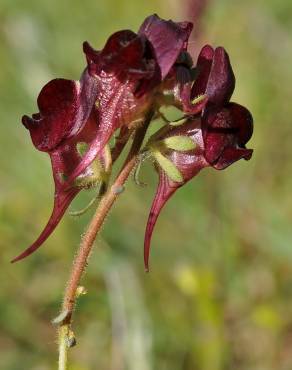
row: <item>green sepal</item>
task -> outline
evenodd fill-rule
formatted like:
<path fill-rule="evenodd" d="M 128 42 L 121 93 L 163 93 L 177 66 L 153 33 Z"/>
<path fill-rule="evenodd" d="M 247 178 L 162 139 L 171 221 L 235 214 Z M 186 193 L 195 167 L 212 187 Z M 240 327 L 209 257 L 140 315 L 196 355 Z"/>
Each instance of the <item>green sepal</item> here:
<path fill-rule="evenodd" d="M 152 150 L 152 154 L 155 159 L 159 165 L 166 174 L 172 181 L 177 182 L 184 182 L 183 177 L 182 175 L 175 165 L 167 158 L 163 155 L 162 155 L 160 151 L 156 150 Z"/>
<path fill-rule="evenodd" d="M 89 189 L 90 188 L 95 187 L 106 177 L 101 162 L 97 158 L 91 163 L 90 167 L 89 167 L 93 174 L 85 176 L 81 175 L 75 179 L 74 184 L 76 186 Z"/>
<path fill-rule="evenodd" d="M 172 136 L 164 139 L 163 142 L 165 146 L 169 149 L 175 150 L 178 151 L 187 151 L 195 149 L 196 146 L 194 142 L 191 138 L 187 136 L 178 135 L 176 136 Z"/>
<path fill-rule="evenodd" d="M 86 153 L 88 149 L 88 144 L 84 142 L 78 142 L 76 145 L 77 152 L 78 152 L 81 157 L 83 157 Z"/>

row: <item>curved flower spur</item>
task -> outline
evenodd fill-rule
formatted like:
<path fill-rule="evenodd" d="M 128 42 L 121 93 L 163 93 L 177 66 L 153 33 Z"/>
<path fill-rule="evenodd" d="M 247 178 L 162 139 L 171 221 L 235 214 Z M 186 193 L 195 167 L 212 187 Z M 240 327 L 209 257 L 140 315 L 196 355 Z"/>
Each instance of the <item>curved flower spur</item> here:
<path fill-rule="evenodd" d="M 175 191 L 198 173 L 200 169 L 209 166 L 221 170 L 240 158 L 250 159 L 252 151 L 244 148 L 252 133 L 252 119 L 250 113 L 244 108 L 234 103 L 228 103 L 234 88 L 234 77 L 227 54 L 223 48 L 214 49 L 209 46 L 203 47 L 195 67 L 187 49 L 188 40 L 192 29 L 192 24 L 188 22 L 177 22 L 161 20 L 156 14 L 145 19 L 137 34 L 129 30 L 118 31 L 110 37 L 101 51 L 94 50 L 86 41 L 83 46 L 87 61 L 87 65 L 79 81 L 56 79 L 49 82 L 41 91 L 38 98 L 39 113 L 23 117 L 23 124 L 30 132 L 33 143 L 37 149 L 48 153 L 51 159 L 55 188 L 54 208 L 47 225 L 37 240 L 13 261 L 19 260 L 29 255 L 42 245 L 58 224 L 74 197 L 83 189 L 107 185 L 111 176 L 111 166 L 131 136 L 145 124 L 150 116 L 153 120 L 161 115 L 159 109 L 164 105 L 172 105 L 181 110 L 183 119 L 175 124 L 167 122 L 148 142 L 145 148 L 141 150 L 141 155 L 146 152 L 154 158 L 160 180 L 147 225 L 145 237 L 145 264 L 147 268 L 151 236 L 155 222 L 163 205 Z M 110 149 L 109 140 L 119 129 L 118 140 Z"/>

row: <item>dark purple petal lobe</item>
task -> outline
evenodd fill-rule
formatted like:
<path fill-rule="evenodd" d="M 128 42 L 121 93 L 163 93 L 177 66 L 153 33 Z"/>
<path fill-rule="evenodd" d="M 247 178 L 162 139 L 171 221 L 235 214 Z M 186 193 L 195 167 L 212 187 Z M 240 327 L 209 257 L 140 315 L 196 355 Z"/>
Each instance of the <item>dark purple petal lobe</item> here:
<path fill-rule="evenodd" d="M 22 121 L 24 125 L 30 132 L 33 143 L 38 150 L 49 152 L 53 150 L 64 140 L 77 134 L 79 130 L 83 127 L 87 120 L 94 104 L 96 97 L 96 82 L 93 77 L 89 76 L 85 69 L 80 81 L 74 81 L 63 79 L 56 79 L 51 81 L 44 86 L 40 93 L 37 101 L 39 109 L 39 113 L 33 114 L 31 118 L 27 116 L 23 117 Z"/>
<path fill-rule="evenodd" d="M 242 147 L 249 141 L 252 136 L 253 132 L 253 118 L 250 112 L 244 107 L 236 103 L 235 103 L 230 102 L 227 106 L 228 110 L 229 110 L 232 117 L 232 120 L 238 131 L 237 139 L 238 145 Z"/>
<path fill-rule="evenodd" d="M 251 137 L 253 130 L 253 121 L 250 112 L 244 107 L 235 103 L 227 103 L 223 109 L 213 111 L 209 110 L 203 115 L 202 122 L 203 122 L 202 127 L 205 149 L 205 158 L 215 168 L 224 168 L 241 158 L 250 159 L 250 151 L 245 152 L 245 145 Z M 231 152 L 234 154 L 234 160 L 232 161 Z M 240 150 L 236 156 L 235 154 L 235 150 Z M 232 151 L 229 149 L 235 149 Z"/>
<path fill-rule="evenodd" d="M 226 147 L 232 146 L 234 141 L 234 137 L 237 133 L 237 129 L 233 125 L 232 118 L 228 109 L 224 108 L 217 111 L 208 111 L 203 115 L 202 122 L 202 127 L 203 135 L 205 146 L 205 158 L 211 165 L 215 163 L 223 152 Z"/>
<path fill-rule="evenodd" d="M 253 151 L 252 149 L 248 149 L 236 148 L 229 147 L 224 150 L 222 154 L 218 160 L 213 166 L 214 168 L 218 170 L 222 170 L 226 168 L 235 162 L 241 159 L 249 160 L 251 158 Z"/>
<path fill-rule="evenodd" d="M 202 49 L 198 57 L 197 64 L 196 66 L 198 75 L 193 85 L 191 94 L 191 98 L 193 99 L 198 96 L 206 93 L 206 89 L 211 69 L 213 59 L 214 55 L 214 49 L 209 45 L 205 45 Z"/>
<path fill-rule="evenodd" d="M 224 48 L 218 46 L 215 50 L 212 64 L 205 93 L 207 94 L 209 103 L 208 105 L 213 107 L 214 106 L 219 107 L 228 102 L 231 97 L 235 87 L 235 77 L 231 66 L 229 57 L 227 53 Z"/>
<path fill-rule="evenodd" d="M 138 35 L 144 35 L 151 45 L 157 63 L 158 63 L 160 70 L 160 76 L 162 80 L 164 79 L 174 64 L 180 53 L 184 49 L 186 49 L 188 39 L 192 30 L 192 23 L 188 22 L 180 22 L 176 23 L 170 20 L 166 21 L 160 18 L 155 14 L 146 18 L 139 30 Z"/>
<path fill-rule="evenodd" d="M 109 38 L 104 48 L 100 51 L 94 50 L 86 41 L 83 45 L 83 49 L 86 55 L 90 70 L 92 74 L 99 75 L 102 71 L 108 73 L 120 74 L 119 78 L 126 79 L 128 75 L 132 73 L 134 74 L 139 72 L 141 74 L 147 75 L 148 71 L 143 58 L 144 48 L 144 42 L 138 35 L 131 31 L 127 30 L 123 30 L 115 33 Z"/>
<path fill-rule="evenodd" d="M 82 130 L 90 116 L 95 109 L 95 103 L 97 98 L 98 90 L 98 85 L 96 79 L 90 75 L 88 69 L 86 68 L 83 73 L 79 82 L 79 98 L 77 103 L 78 107 L 77 114 L 75 117 L 70 134 L 68 137 L 69 139 L 79 133 L 81 129 Z"/>
<path fill-rule="evenodd" d="M 232 95 L 235 85 L 235 79 L 228 55 L 224 48 L 219 47 L 214 50 L 211 46 L 207 45 L 202 48 L 202 49 L 199 55 L 196 68 L 197 68 L 198 76 L 193 85 L 192 90 L 191 97 L 194 98 L 202 94 L 206 94 L 208 98 L 208 107 L 219 107 L 227 103 Z"/>
<path fill-rule="evenodd" d="M 33 143 L 36 147 L 39 150 L 48 152 L 56 147 L 71 131 L 74 118 L 77 113 L 77 108 L 78 86 L 76 81 L 61 79 L 54 79 L 44 86 L 40 93 L 37 101 L 40 113 L 33 115 L 33 119 L 25 115 L 22 120 L 24 125 L 30 132 Z"/>

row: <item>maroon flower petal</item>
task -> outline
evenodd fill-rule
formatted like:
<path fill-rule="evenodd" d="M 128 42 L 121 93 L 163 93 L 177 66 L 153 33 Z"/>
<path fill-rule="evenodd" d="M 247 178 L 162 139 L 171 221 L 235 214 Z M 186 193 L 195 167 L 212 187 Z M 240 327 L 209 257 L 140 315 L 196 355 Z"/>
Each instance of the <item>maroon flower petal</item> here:
<path fill-rule="evenodd" d="M 145 77 L 144 75 L 138 76 L 132 74 L 133 70 L 139 67 L 135 63 L 131 65 L 131 60 L 129 60 L 121 71 L 119 63 L 116 64 L 117 71 L 109 74 L 105 72 L 98 74 L 99 68 L 95 63 L 99 58 L 104 58 L 104 51 L 99 52 L 96 59 L 92 58 L 93 49 L 88 49 L 90 62 L 89 69 L 93 75 L 97 77 L 98 81 L 98 85 L 97 102 L 99 114 L 99 126 L 94 140 L 91 144 L 81 163 L 75 169 L 67 181 L 67 185 L 72 183 L 76 177 L 80 175 L 90 164 L 96 156 L 100 154 L 115 131 L 121 127 L 126 127 L 131 128 L 133 124 L 143 120 L 151 106 L 152 102 L 154 98 L 152 94 L 136 95 L 137 89 Z M 123 53 L 130 47 L 131 41 L 130 44 L 126 44 L 119 48 L 119 52 Z M 115 38 L 109 43 L 112 45 L 119 41 L 114 39 L 124 34 L 120 32 L 115 34 Z M 109 53 L 110 61 L 114 54 L 119 61 L 120 54 Z M 127 75 L 126 79 L 121 77 L 121 73 Z M 132 39 L 136 43 L 137 37 Z M 147 72 L 147 68 L 145 64 L 145 72 Z M 87 45 L 84 50 L 87 51 Z"/>
<path fill-rule="evenodd" d="M 252 136 L 253 132 L 253 118 L 250 112 L 244 107 L 236 103 L 235 103 L 230 102 L 227 106 L 228 110 L 229 110 L 232 117 L 232 119 L 238 131 L 237 137 L 237 141 L 239 146 L 242 147 L 249 141 Z"/>
<path fill-rule="evenodd" d="M 194 83 L 192 90 L 191 97 L 194 98 L 199 95 L 206 94 L 208 98 L 208 107 L 219 107 L 228 102 L 234 90 L 235 84 L 235 79 L 230 62 L 229 57 L 224 48 L 219 47 L 214 50 L 211 46 L 207 45 L 202 48 L 197 61 L 198 76 Z"/>
<path fill-rule="evenodd" d="M 213 166 L 214 168 L 218 170 L 222 170 L 226 168 L 235 162 L 241 159 L 249 160 L 251 158 L 253 151 L 252 149 L 247 149 L 235 148 L 229 147 L 224 150 L 222 154 L 218 160 Z"/>
<path fill-rule="evenodd" d="M 213 60 L 207 85 L 206 89 L 206 93 L 208 97 L 208 105 L 219 107 L 228 102 L 231 97 L 235 87 L 235 77 L 231 66 L 229 57 L 227 53 L 223 47 L 219 47 L 215 49 Z"/>
<path fill-rule="evenodd" d="M 38 106 L 41 113 L 33 115 L 33 119 L 25 115 L 22 120 L 24 125 L 30 132 L 33 143 L 38 150 L 49 151 L 55 148 L 71 131 L 74 118 L 77 113 L 77 105 L 73 103 L 77 102 L 78 90 L 77 82 L 63 79 L 55 79 L 46 84 L 39 94 L 38 101 Z"/>
<path fill-rule="evenodd" d="M 209 165 L 206 161 L 203 155 L 203 143 L 202 134 L 197 120 L 193 120 L 183 125 L 183 126 L 172 129 L 162 138 L 166 138 L 171 136 L 180 135 L 187 136 L 193 139 L 196 144 L 195 150 L 184 152 L 170 151 L 167 157 L 170 159 L 179 170 L 183 177 L 184 182 L 178 183 L 169 179 L 162 169 L 158 168 L 159 176 L 159 181 L 157 189 L 150 211 L 145 232 L 144 247 L 144 262 L 146 271 L 149 271 L 149 256 L 151 243 L 151 239 L 156 222 L 161 211 L 165 204 L 176 191 L 178 189 L 198 174 L 200 170 Z"/>
<path fill-rule="evenodd" d="M 227 148 L 240 149 L 245 149 L 245 145 L 252 135 L 253 127 L 253 121 L 250 112 L 244 107 L 235 103 L 228 103 L 223 109 L 212 111 L 210 110 L 203 115 L 202 122 L 202 127 L 205 149 L 205 158 L 214 167 L 219 169 L 219 167 L 223 168 L 227 167 L 227 163 L 231 164 L 241 158 L 250 158 L 249 151 L 246 155 L 241 150 L 238 155 L 234 155 L 234 160 L 231 162 L 231 153 L 236 153 L 233 151 L 226 151 Z M 216 167 L 215 166 L 218 161 L 218 166 Z"/>
<path fill-rule="evenodd" d="M 77 134 L 79 130 L 83 127 L 87 120 L 94 104 L 96 97 L 96 81 L 85 70 L 80 81 L 81 82 L 62 79 L 55 79 L 46 84 L 40 93 L 37 101 L 39 109 L 39 113 L 35 114 L 31 118 L 27 116 L 23 117 L 22 121 L 24 125 L 30 132 L 33 143 L 38 150 L 48 152 L 55 149 L 63 140 Z"/>
<path fill-rule="evenodd" d="M 234 145 L 234 139 L 238 132 L 237 128 L 233 126 L 232 118 L 228 109 L 223 107 L 222 109 L 213 111 L 210 110 L 203 115 L 202 122 L 202 128 L 205 147 L 205 152 L 204 152 L 206 160 L 212 165 L 218 160 L 221 154 L 222 154 L 226 147 Z"/>
<path fill-rule="evenodd" d="M 170 20 L 166 21 L 160 18 L 155 13 L 154 15 L 147 17 L 141 26 L 138 33 L 140 35 L 144 35 L 151 45 L 156 61 L 160 68 L 160 76 L 162 80 L 164 79 L 174 64 L 180 53 L 184 49 L 186 49 L 188 39 L 192 30 L 192 23 L 188 22 L 180 22 L 176 23 Z"/>
<path fill-rule="evenodd" d="M 160 83 L 160 79 L 158 71 L 158 66 L 151 55 L 146 55 L 146 50 L 145 39 L 131 31 L 127 30 L 123 30 L 115 33 L 110 37 L 102 51 L 96 51 L 86 41 L 83 45 L 83 49 L 87 59 L 89 72 L 93 75 L 105 77 L 104 73 L 114 74 L 116 78 L 122 81 L 126 81 L 130 78 L 136 80 L 136 89 L 134 93 L 138 97 L 140 97 Z"/>
<path fill-rule="evenodd" d="M 209 45 L 205 45 L 202 49 L 198 57 L 197 64 L 196 66 L 198 75 L 193 85 L 191 94 L 191 98 L 193 99 L 198 96 L 206 93 L 206 89 L 208 81 L 210 74 L 212 64 L 214 55 L 214 49 Z"/>
<path fill-rule="evenodd" d="M 97 117 L 95 112 L 93 111 L 89 119 L 81 132 L 76 136 L 68 140 L 57 148 L 49 153 L 51 158 L 55 187 L 54 205 L 52 213 L 48 222 L 44 229 L 36 241 L 20 255 L 14 258 L 12 262 L 16 262 L 28 256 L 39 248 L 51 234 L 59 223 L 70 204 L 74 198 L 82 188 L 81 186 L 74 186 L 64 191 L 64 180 L 69 176 L 82 160 L 82 157 L 77 149 L 77 144 L 80 143 L 90 144 L 95 137 L 97 128 Z M 82 175 L 82 178 L 91 176 L 92 172 L 89 166 Z"/>
<path fill-rule="evenodd" d="M 145 77 L 151 77 L 152 71 L 147 70 L 147 66 L 144 57 L 144 42 L 140 36 L 129 30 L 123 30 L 115 33 L 110 37 L 102 51 L 96 51 L 90 46 L 88 42 L 84 42 L 83 49 L 86 55 L 90 70 L 92 74 L 98 75 L 103 72 L 109 73 L 120 74 L 120 78 L 126 79 L 130 75 Z"/>

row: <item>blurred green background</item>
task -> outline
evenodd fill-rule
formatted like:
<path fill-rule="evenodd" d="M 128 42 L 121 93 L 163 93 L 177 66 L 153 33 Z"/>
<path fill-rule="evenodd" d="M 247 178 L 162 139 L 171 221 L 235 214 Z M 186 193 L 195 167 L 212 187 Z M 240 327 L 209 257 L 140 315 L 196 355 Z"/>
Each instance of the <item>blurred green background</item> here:
<path fill-rule="evenodd" d="M 197 51 L 205 42 L 226 46 L 238 81 L 233 99 L 248 107 L 255 117 L 255 133 L 248 146 L 255 149 L 251 162 L 241 161 L 221 173 L 207 168 L 193 181 L 178 192 L 162 213 L 154 234 L 150 274 L 145 274 L 142 257 L 143 233 L 156 182 L 155 174 L 147 167 L 143 174 L 149 185 L 145 188 L 138 188 L 130 181 L 97 240 L 83 284 L 89 293 L 80 299 L 75 315 L 74 328 L 78 343 L 70 352 L 70 370 L 292 370 L 292 160 L 291 130 L 292 102 L 292 4 L 290 0 L 202 1 L 163 0 L 73 0 L 0 0 L 0 214 L 0 368 L 7 370 L 48 370 L 57 368 L 56 335 L 50 321 L 58 313 L 64 287 L 81 234 L 90 218 L 90 213 L 77 220 L 67 216 L 41 249 L 25 261 L 12 265 L 8 262 L 36 238 L 49 217 L 53 196 L 53 187 L 49 158 L 32 146 L 28 132 L 20 123 L 21 114 L 36 112 L 36 97 L 43 84 L 55 77 L 78 79 L 85 63 L 81 50 L 82 41 L 87 40 L 100 49 L 109 35 L 119 29 L 130 28 L 136 30 L 147 15 L 156 12 L 163 17 L 178 20 L 187 20 L 204 10 L 195 26 L 192 48 Z M 73 209 L 79 209 L 91 198 L 92 193 L 85 192 L 74 202 Z"/>

